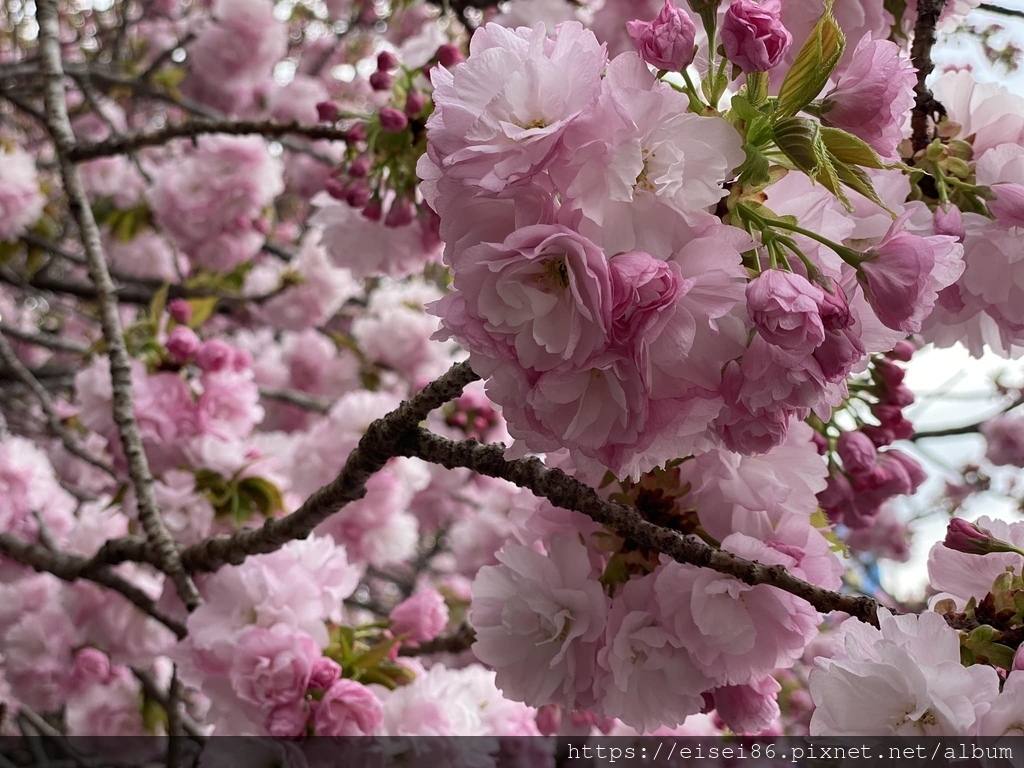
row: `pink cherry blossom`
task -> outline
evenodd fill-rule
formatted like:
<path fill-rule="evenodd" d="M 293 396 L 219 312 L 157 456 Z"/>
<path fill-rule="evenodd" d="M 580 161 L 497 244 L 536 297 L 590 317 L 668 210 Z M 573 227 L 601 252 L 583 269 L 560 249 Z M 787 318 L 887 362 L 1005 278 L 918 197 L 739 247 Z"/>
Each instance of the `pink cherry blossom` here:
<path fill-rule="evenodd" d="M 0 242 L 17 238 L 30 226 L 38 220 L 46 203 L 46 199 L 40 188 L 36 167 L 31 155 L 18 148 L 0 149 Z"/>
<path fill-rule="evenodd" d="M 854 50 L 851 60 L 840 75 L 836 86 L 824 96 L 824 120 L 830 125 L 852 133 L 870 144 L 883 159 L 891 161 L 898 159 L 896 149 L 903 137 L 903 127 L 915 97 L 916 71 L 894 42 L 862 37 Z"/>
<path fill-rule="evenodd" d="M 450 69 L 441 66 L 432 70 L 435 109 L 427 124 L 430 143 L 427 156 L 455 179 L 494 192 L 520 179 L 528 178 L 549 163 L 559 150 L 562 133 L 592 101 L 600 85 L 600 75 L 606 63 L 606 52 L 593 35 L 576 21 L 559 24 L 554 38 L 547 38 L 544 25 L 508 31 L 494 23 L 486 25 L 472 38 L 469 60 Z"/>
<path fill-rule="evenodd" d="M 304 694 L 309 683 L 312 665 L 321 656 L 318 644 L 308 635 L 285 624 L 279 624 L 270 628 L 252 627 L 238 637 L 230 674 L 233 690 L 243 700 L 261 707 L 270 708 L 299 700 Z"/>
<path fill-rule="evenodd" d="M 425 590 L 405 600 L 393 609 L 390 615 L 392 632 L 399 636 L 404 636 L 408 642 L 417 643 L 433 640 L 448 625 L 449 613 L 448 606 L 440 593 L 435 590 Z"/>
<path fill-rule="evenodd" d="M 727 58 L 746 73 L 767 71 L 778 64 L 793 42 L 793 38 L 780 19 L 782 4 L 779 0 L 766 0 L 760 3 L 749 0 L 734 0 L 727 8 L 721 31 L 721 37 Z"/>
<path fill-rule="evenodd" d="M 824 299 L 825 292 L 799 275 L 775 269 L 767 269 L 746 287 L 747 309 L 760 334 L 769 342 L 791 352 L 808 354 L 823 342 L 825 333 L 819 306 Z"/>
<path fill-rule="evenodd" d="M 636 49 L 646 63 L 658 69 L 673 71 L 680 71 L 693 60 L 696 27 L 685 12 L 676 7 L 672 0 L 666 0 L 664 7 L 656 18 L 650 22 L 632 21 L 627 24 L 628 33 Z"/>
<path fill-rule="evenodd" d="M 987 443 L 986 458 L 995 465 L 1024 467 L 1024 417 L 1010 415 L 1001 415 L 987 421 L 980 430 Z"/>
<path fill-rule="evenodd" d="M 473 585 L 473 601 L 470 620 L 478 635 L 473 650 L 475 656 L 495 669 L 497 684 L 507 697 L 535 706 L 556 702 L 571 709 L 584 708 L 592 702 L 591 693 L 595 671 L 595 656 L 603 638 L 607 609 L 606 598 L 594 575 L 586 548 L 575 542 L 557 536 L 549 542 L 549 557 L 522 546 L 508 546 L 498 554 L 500 565 L 481 568 Z"/>
<path fill-rule="evenodd" d="M 376 735 L 383 722 L 383 710 L 380 700 L 365 686 L 352 680 L 342 679 L 334 683 L 315 706 L 314 725 L 318 736 L 363 736 Z"/>

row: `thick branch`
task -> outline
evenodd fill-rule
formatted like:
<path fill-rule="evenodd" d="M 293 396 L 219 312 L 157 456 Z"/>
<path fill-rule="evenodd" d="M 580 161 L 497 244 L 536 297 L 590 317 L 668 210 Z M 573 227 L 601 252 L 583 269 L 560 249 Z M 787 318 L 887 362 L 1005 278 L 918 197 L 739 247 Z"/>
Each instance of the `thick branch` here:
<path fill-rule="evenodd" d="M 20 360 L 5 337 L 0 333 L 0 360 L 36 397 L 45 416 L 50 429 L 61 441 L 68 452 L 102 471 L 116 480 L 117 477 L 112 466 L 96 457 L 81 445 L 80 441 L 64 426 L 48 393 L 44 386 Z"/>
<path fill-rule="evenodd" d="M 277 138 L 287 135 L 297 135 L 313 140 L 346 141 L 347 132 L 332 125 L 312 125 L 295 122 L 282 123 L 269 120 L 198 119 L 167 126 L 150 132 L 139 132 L 115 136 L 99 142 L 78 145 L 68 156 L 72 161 L 81 162 L 114 155 L 125 154 L 144 147 L 161 146 L 175 139 L 182 138 L 194 139 L 203 134 L 258 135 L 270 138 Z"/>
<path fill-rule="evenodd" d="M 142 611 L 167 627 L 181 640 L 187 635 L 187 629 L 178 621 L 165 615 L 156 608 L 153 600 L 140 589 L 107 568 L 89 567 L 90 560 L 73 554 L 53 551 L 43 546 L 24 542 L 9 534 L 0 534 L 0 555 L 32 568 L 38 572 L 51 574 L 65 581 L 73 582 L 83 578 L 106 587 L 120 594 Z"/>
<path fill-rule="evenodd" d="M 919 0 L 911 56 L 911 60 L 917 71 L 917 82 L 915 88 L 916 102 L 911 115 L 912 135 L 912 145 L 915 153 L 926 148 L 929 144 L 928 127 L 928 119 L 935 114 L 944 114 L 944 108 L 934 98 L 925 82 L 934 69 L 931 53 L 936 41 L 936 29 L 939 18 L 946 4 L 946 0 Z"/>
<path fill-rule="evenodd" d="M 349 457 L 337 478 L 315 492 L 293 513 L 283 518 L 268 521 L 260 528 L 239 531 L 232 535 L 214 537 L 182 550 L 182 561 L 189 572 L 216 570 L 226 564 L 240 564 L 250 555 L 271 553 L 291 541 L 308 537 L 316 527 L 347 504 L 365 497 L 367 480 L 397 454 L 399 440 L 414 429 L 434 409 L 459 396 L 466 385 L 478 378 L 467 362 L 454 365 L 451 369 L 397 409 L 372 423 Z"/>
<path fill-rule="evenodd" d="M 183 568 L 176 546 L 160 516 L 153 486 L 153 479 L 144 450 L 138 424 L 135 418 L 131 368 L 117 307 L 116 291 L 105 261 L 100 232 L 88 201 L 78 168 L 70 156 L 77 146 L 68 112 L 61 52 L 58 0 L 38 0 L 37 9 L 41 71 L 45 77 L 44 100 L 48 126 L 55 145 L 62 178 L 70 209 L 78 226 L 87 260 L 88 270 L 97 291 L 97 300 L 101 323 L 108 350 L 113 392 L 113 416 L 118 429 L 137 501 L 139 519 L 154 550 L 161 559 L 164 570 L 173 581 L 185 605 L 192 609 L 200 603 L 198 591 Z"/>
<path fill-rule="evenodd" d="M 510 461 L 504 459 L 504 446 L 497 444 L 484 445 L 471 440 L 458 442 L 417 429 L 400 442 L 398 448 L 402 455 L 419 458 L 448 468 L 465 467 L 483 475 L 504 479 L 547 499 L 556 506 L 583 513 L 595 521 L 613 529 L 644 547 L 656 550 L 679 562 L 712 569 L 734 577 L 749 585 L 767 584 L 799 597 L 821 612 L 841 611 L 878 627 L 877 602 L 870 597 L 846 595 L 816 586 L 793 576 L 782 565 L 768 566 L 747 560 L 708 545 L 699 539 L 654 524 L 644 519 L 636 510 L 602 498 L 595 490 L 557 469 L 548 468 L 536 457 Z"/>

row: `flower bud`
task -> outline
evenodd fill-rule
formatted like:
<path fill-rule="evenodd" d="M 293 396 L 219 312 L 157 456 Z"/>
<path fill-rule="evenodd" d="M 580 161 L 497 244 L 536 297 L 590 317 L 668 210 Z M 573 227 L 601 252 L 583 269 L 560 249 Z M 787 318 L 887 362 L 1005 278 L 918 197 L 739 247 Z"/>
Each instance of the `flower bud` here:
<path fill-rule="evenodd" d="M 231 367 L 234 356 L 234 349 L 225 342 L 219 339 L 211 339 L 202 343 L 195 356 L 197 366 L 205 373 L 216 373 L 226 370 Z"/>
<path fill-rule="evenodd" d="M 901 362 L 908 362 L 911 360 L 916 348 L 910 341 L 899 341 L 887 355 Z"/>
<path fill-rule="evenodd" d="M 541 706 L 537 711 L 536 720 L 536 726 L 541 735 L 546 736 L 550 736 L 558 734 L 561 726 L 562 716 L 562 709 L 557 705 L 550 704 Z"/>
<path fill-rule="evenodd" d="M 721 37 L 727 58 L 740 68 L 744 73 L 768 71 L 779 63 L 792 44 L 792 36 L 781 21 L 781 0 L 767 0 L 760 4 L 751 0 L 734 0 L 727 10 L 723 21 Z"/>
<path fill-rule="evenodd" d="M 843 432 L 837 442 L 837 451 L 843 463 L 844 469 L 851 475 L 856 476 L 866 474 L 874 468 L 877 460 L 877 450 L 869 437 L 860 432 Z"/>
<path fill-rule="evenodd" d="M 694 45 L 696 30 L 695 26 L 687 14 L 681 10 L 670 0 L 665 0 L 664 7 L 656 18 L 651 22 L 631 21 L 627 24 L 627 31 L 637 51 L 646 63 L 660 70 L 680 71 L 692 62 L 695 50 Z"/>
<path fill-rule="evenodd" d="M 309 687 L 318 690 L 325 690 L 340 678 L 342 670 L 340 665 L 332 659 L 327 657 L 322 657 L 314 662 L 311 669 Z"/>
<path fill-rule="evenodd" d="M 316 104 L 316 108 L 319 121 L 322 122 L 335 123 L 339 118 L 341 113 L 339 105 L 331 101 L 323 101 Z"/>
<path fill-rule="evenodd" d="M 351 185 L 348 189 L 345 200 L 350 206 L 361 209 L 367 204 L 372 194 L 368 185 L 364 182 L 358 182 Z"/>
<path fill-rule="evenodd" d="M 351 162 L 348 168 L 348 174 L 353 178 L 364 178 L 368 175 L 371 165 L 370 159 L 365 155 L 361 155 Z"/>
<path fill-rule="evenodd" d="M 835 284 L 833 294 L 823 290 L 823 297 L 818 306 L 823 326 L 826 331 L 840 331 L 850 327 L 853 323 L 853 318 L 850 311 L 847 299 L 843 290 Z"/>
<path fill-rule="evenodd" d="M 1010 543 L 995 538 L 991 532 L 961 518 L 952 518 L 949 523 L 943 545 L 952 550 L 970 554 L 982 555 L 994 553 L 1015 553 L 1024 554 Z"/>
<path fill-rule="evenodd" d="M 167 306 L 168 312 L 173 320 L 178 323 L 185 325 L 189 323 L 192 317 L 192 308 L 188 301 L 179 298 L 171 300 Z"/>
<path fill-rule="evenodd" d="M 401 227 L 411 224 L 415 217 L 415 208 L 412 202 L 407 199 L 401 198 L 393 201 L 384 220 L 385 226 L 395 228 Z"/>
<path fill-rule="evenodd" d="M 370 221 L 379 221 L 382 216 L 382 209 L 378 199 L 371 199 L 362 210 L 362 215 Z"/>
<path fill-rule="evenodd" d="M 196 354 L 201 345 L 200 339 L 192 329 L 184 325 L 179 325 L 170 332 L 165 346 L 172 359 L 179 364 L 184 364 L 190 362 Z"/>
<path fill-rule="evenodd" d="M 397 636 L 405 636 L 406 642 L 413 643 L 427 642 L 438 636 L 448 624 L 449 610 L 444 598 L 435 590 L 424 590 L 405 600 L 393 609 L 390 615 L 392 632 Z"/>
<path fill-rule="evenodd" d="M 381 51 L 377 57 L 377 70 L 383 72 L 388 72 L 398 67 L 399 65 L 399 60 L 391 51 Z"/>
<path fill-rule="evenodd" d="M 1018 647 L 1013 660 L 1011 671 L 1024 671 L 1024 644 L 1023 646 Z"/>
<path fill-rule="evenodd" d="M 940 235 L 944 235 L 956 237 L 959 243 L 963 243 L 966 235 L 963 218 L 960 209 L 955 205 L 949 205 L 948 208 L 941 205 L 935 209 L 934 216 L 934 226 L 935 234 Z"/>
<path fill-rule="evenodd" d="M 394 84 L 394 77 L 388 72 L 378 70 L 371 74 L 369 78 L 369 82 L 372 89 L 376 91 L 390 91 Z"/>
<path fill-rule="evenodd" d="M 383 107 L 379 112 L 381 128 L 386 132 L 391 133 L 398 133 L 404 130 L 408 125 L 408 119 L 404 113 L 392 107 Z"/>
<path fill-rule="evenodd" d="M 421 113 L 425 105 L 425 98 L 422 92 L 417 90 L 410 90 L 407 97 L 404 109 L 405 113 L 410 119 L 414 118 Z"/>
<path fill-rule="evenodd" d="M 791 352 L 809 355 L 824 341 L 824 330 L 819 309 L 823 291 L 800 275 L 769 268 L 748 284 L 745 292 L 748 312 L 760 335 L 769 343 Z"/>
<path fill-rule="evenodd" d="M 365 141 L 367 137 L 366 127 L 365 123 L 360 122 L 352 125 L 347 131 L 346 140 L 350 143 L 362 141 Z"/>
<path fill-rule="evenodd" d="M 452 43 L 448 43 L 440 46 L 437 50 L 436 56 L 440 65 L 446 68 L 449 68 L 463 61 L 464 57 L 458 46 Z"/>
<path fill-rule="evenodd" d="M 337 200 L 343 201 L 347 199 L 348 189 L 348 184 L 341 180 L 334 178 L 328 178 L 325 183 L 325 189 L 331 197 Z"/>

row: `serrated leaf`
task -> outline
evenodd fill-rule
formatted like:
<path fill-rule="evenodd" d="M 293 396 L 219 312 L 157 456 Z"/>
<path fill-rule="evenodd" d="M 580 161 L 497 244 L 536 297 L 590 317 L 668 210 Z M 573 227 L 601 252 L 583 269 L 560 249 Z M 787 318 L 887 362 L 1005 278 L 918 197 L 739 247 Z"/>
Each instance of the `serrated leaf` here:
<path fill-rule="evenodd" d="M 819 96 L 845 49 L 845 37 L 831 12 L 832 0 L 828 0 L 824 13 L 797 55 L 780 89 L 778 100 L 780 115 L 787 116 L 795 115 L 812 101 Z"/>
<path fill-rule="evenodd" d="M 847 186 L 863 195 L 892 215 L 895 215 L 878 195 L 866 173 L 858 167 L 846 165 L 842 163 L 836 163 L 835 168 L 840 180 Z"/>
<path fill-rule="evenodd" d="M 821 131 L 822 140 L 830 153 L 834 158 L 844 163 L 875 169 L 883 169 L 887 167 L 873 148 L 863 140 L 841 129 L 822 126 Z"/>

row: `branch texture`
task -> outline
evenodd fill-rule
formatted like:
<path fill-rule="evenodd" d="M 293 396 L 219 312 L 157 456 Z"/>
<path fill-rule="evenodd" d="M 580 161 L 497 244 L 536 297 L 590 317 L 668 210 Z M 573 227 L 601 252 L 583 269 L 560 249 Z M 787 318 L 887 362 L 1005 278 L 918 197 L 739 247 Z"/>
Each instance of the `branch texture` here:
<path fill-rule="evenodd" d="M 933 70 L 934 65 L 930 54 L 936 42 L 936 29 L 939 19 L 947 0 L 919 0 L 911 56 L 912 63 L 917 70 L 917 83 L 915 87 L 916 102 L 911 115 L 912 135 L 912 145 L 915 153 L 926 148 L 929 144 L 928 121 L 931 116 L 945 114 L 944 108 L 935 99 L 926 82 Z"/>
<path fill-rule="evenodd" d="M 749 585 L 767 584 L 804 599 L 820 612 L 844 611 L 862 621 L 878 627 L 878 603 L 870 597 L 846 595 L 816 586 L 793 576 L 781 565 L 768 566 L 747 560 L 710 546 L 699 539 L 654 524 L 644 519 L 636 510 L 603 498 L 593 489 L 558 469 L 548 468 L 536 457 L 509 461 L 504 458 L 504 446 L 495 444 L 484 445 L 471 440 L 458 442 L 419 429 L 401 441 L 398 447 L 402 454 L 451 468 L 464 467 L 483 475 L 504 479 L 547 499 L 560 508 L 578 511 L 628 537 L 642 546 L 657 550 L 679 562 L 707 568 L 732 576 Z"/>
<path fill-rule="evenodd" d="M 92 212 L 78 168 L 71 156 L 77 146 L 68 111 L 61 54 L 59 10 L 57 0 L 41 0 L 37 3 L 41 67 L 45 80 L 44 97 L 47 123 L 56 148 L 60 171 L 71 212 L 78 226 L 86 257 L 90 277 L 95 286 L 101 323 L 108 350 L 113 391 L 113 416 L 118 429 L 137 501 L 139 519 L 166 573 L 171 577 L 185 605 L 191 609 L 201 603 L 198 591 L 183 568 L 176 546 L 160 516 L 153 486 L 153 480 L 134 413 L 131 367 L 117 307 L 116 291 L 105 261 L 100 231 Z"/>

